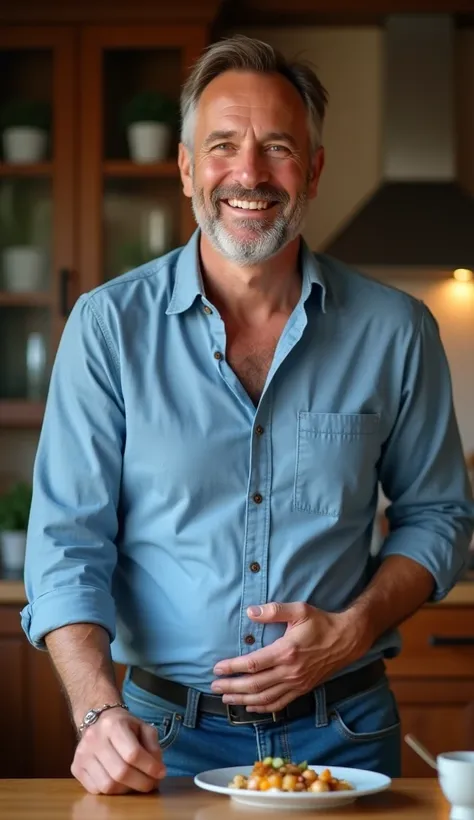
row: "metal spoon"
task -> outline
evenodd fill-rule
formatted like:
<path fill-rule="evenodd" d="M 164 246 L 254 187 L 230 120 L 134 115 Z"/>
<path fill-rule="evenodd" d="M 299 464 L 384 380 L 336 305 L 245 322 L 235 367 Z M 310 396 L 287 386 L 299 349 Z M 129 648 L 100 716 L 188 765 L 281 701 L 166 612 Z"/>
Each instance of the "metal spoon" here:
<path fill-rule="evenodd" d="M 430 766 L 437 771 L 437 763 L 435 759 L 431 754 L 414 736 L 410 734 L 406 734 L 404 738 L 405 742 Z"/>

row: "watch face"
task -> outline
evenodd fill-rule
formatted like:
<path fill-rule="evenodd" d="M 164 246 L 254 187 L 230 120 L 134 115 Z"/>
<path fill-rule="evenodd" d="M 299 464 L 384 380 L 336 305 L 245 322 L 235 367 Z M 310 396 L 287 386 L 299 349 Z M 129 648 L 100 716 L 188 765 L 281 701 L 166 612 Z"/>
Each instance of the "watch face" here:
<path fill-rule="evenodd" d="M 85 714 L 84 719 L 84 721 L 83 719 L 84 724 L 89 725 L 94 722 L 97 718 L 97 714 L 96 710 L 91 710 Z"/>

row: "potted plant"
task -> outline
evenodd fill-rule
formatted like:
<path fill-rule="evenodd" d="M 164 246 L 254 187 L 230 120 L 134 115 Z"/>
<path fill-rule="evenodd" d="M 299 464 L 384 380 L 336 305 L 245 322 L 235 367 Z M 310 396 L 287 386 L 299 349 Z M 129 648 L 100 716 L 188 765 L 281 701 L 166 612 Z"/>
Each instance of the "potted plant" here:
<path fill-rule="evenodd" d="M 32 163 L 42 161 L 46 154 L 51 115 L 49 103 L 24 99 L 17 99 L 5 103 L 0 110 L 0 126 L 3 132 L 3 149 L 5 161 L 9 163 Z"/>
<path fill-rule="evenodd" d="M 3 276 L 3 286 L 7 291 L 18 292 L 38 291 L 44 288 L 45 252 L 37 236 L 38 220 L 34 218 L 40 215 L 45 233 L 48 233 L 48 214 L 45 221 L 41 215 L 41 207 L 37 202 L 35 206 L 26 180 L 8 180 L 0 187 L 0 241 Z"/>
<path fill-rule="evenodd" d="M 132 160 L 138 163 L 143 163 L 163 161 L 167 159 L 169 154 L 172 133 L 178 118 L 177 104 L 163 94 L 153 91 L 143 91 L 134 96 L 125 106 L 123 112 L 123 124 L 126 129 L 129 149 Z"/>
<path fill-rule="evenodd" d="M 0 496 L 0 536 L 1 558 L 3 572 L 7 574 L 20 573 L 23 569 L 26 544 L 26 533 L 30 511 L 32 494 L 31 486 L 27 483 L 20 481 L 12 486 L 9 491 Z"/>

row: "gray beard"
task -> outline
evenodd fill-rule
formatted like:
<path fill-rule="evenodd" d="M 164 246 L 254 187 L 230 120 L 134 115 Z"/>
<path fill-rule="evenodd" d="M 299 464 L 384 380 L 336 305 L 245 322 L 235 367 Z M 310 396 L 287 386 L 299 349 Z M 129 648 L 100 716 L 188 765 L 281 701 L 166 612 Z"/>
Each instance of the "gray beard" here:
<path fill-rule="evenodd" d="M 254 235 L 251 239 L 244 240 L 238 239 L 231 234 L 222 223 L 218 209 L 223 206 L 216 204 L 216 213 L 210 212 L 213 206 L 206 203 L 202 189 L 192 195 L 193 212 L 197 223 L 201 230 L 208 238 L 214 248 L 226 258 L 237 264 L 249 266 L 259 264 L 274 256 L 301 233 L 308 207 L 307 188 L 298 195 L 290 214 L 281 213 L 273 220 L 264 220 L 258 221 L 241 219 L 242 227 L 253 231 Z"/>

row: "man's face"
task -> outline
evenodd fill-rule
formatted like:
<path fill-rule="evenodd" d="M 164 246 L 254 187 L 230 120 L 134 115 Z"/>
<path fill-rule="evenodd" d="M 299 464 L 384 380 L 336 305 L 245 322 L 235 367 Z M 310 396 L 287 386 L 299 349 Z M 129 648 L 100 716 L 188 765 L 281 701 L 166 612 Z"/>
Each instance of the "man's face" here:
<path fill-rule="evenodd" d="M 228 71 L 213 80 L 204 90 L 198 106 L 192 156 L 180 145 L 180 167 L 185 195 L 191 196 L 196 220 L 217 251 L 238 264 L 259 264 L 272 256 L 300 234 L 309 199 L 315 196 L 323 162 L 323 148 L 311 155 L 305 105 L 298 93 L 286 79 L 280 76 Z"/>

